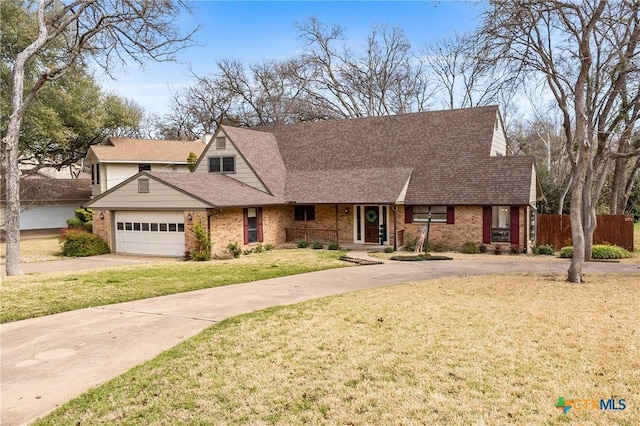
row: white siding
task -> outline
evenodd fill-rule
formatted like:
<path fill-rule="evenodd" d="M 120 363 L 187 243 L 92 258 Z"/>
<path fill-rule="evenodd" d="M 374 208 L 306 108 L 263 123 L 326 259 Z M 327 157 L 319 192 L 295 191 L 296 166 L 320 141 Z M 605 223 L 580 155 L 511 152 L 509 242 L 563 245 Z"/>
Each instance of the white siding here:
<path fill-rule="evenodd" d="M 535 167 L 532 167 L 532 176 L 531 181 L 529 203 L 535 205 L 537 200 L 537 177 Z"/>
<path fill-rule="evenodd" d="M 228 176 L 245 184 L 264 192 L 268 192 L 257 176 L 250 167 L 232 142 L 221 129 L 217 136 L 212 138 L 210 143 L 207 148 L 203 153 L 201 157 L 202 159 L 194 172 L 199 173 L 208 173 L 209 161 L 209 157 L 224 157 L 235 156 L 235 173 L 227 173 Z M 225 150 L 216 150 L 216 137 L 227 137 Z"/>
<path fill-rule="evenodd" d="M 507 150 L 507 144 L 505 132 L 502 121 L 500 118 L 499 113 L 496 117 L 496 121 L 494 126 L 494 130 L 490 152 L 490 156 L 506 156 Z"/>
<path fill-rule="evenodd" d="M 138 173 L 138 164 L 101 164 L 101 188 L 105 192 L 123 182 Z"/>
<path fill-rule="evenodd" d="M 81 203 L 76 203 L 51 204 L 45 205 L 34 205 L 22 210 L 20 216 L 20 230 L 45 229 L 60 229 L 67 226 L 66 220 L 75 217 L 75 210 L 81 207 Z M 0 229 L 5 230 L 5 204 L 0 209 Z"/>
<path fill-rule="evenodd" d="M 138 179 L 135 179 L 100 199 L 89 205 L 93 208 L 100 208 L 113 210 L 122 209 L 139 209 L 142 207 L 146 209 L 177 209 L 181 210 L 195 208 L 206 208 L 210 206 L 182 192 L 168 186 L 151 178 L 149 180 L 149 193 L 138 193 Z"/>

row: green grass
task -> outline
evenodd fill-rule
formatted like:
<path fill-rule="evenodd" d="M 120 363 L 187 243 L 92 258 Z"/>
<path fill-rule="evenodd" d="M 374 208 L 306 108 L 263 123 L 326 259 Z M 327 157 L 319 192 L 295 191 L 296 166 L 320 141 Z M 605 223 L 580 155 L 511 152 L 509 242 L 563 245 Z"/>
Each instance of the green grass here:
<path fill-rule="evenodd" d="M 31 274 L 23 276 L 4 277 L 0 291 L 1 323 L 36 317 L 94 306 L 110 304 L 238 283 L 247 282 L 326 269 L 347 266 L 338 259 L 342 253 L 320 250 L 278 250 L 244 257 L 234 260 L 197 263 L 189 262 L 177 262 L 135 266 L 97 271 L 88 271 L 65 273 Z"/>
<path fill-rule="evenodd" d="M 538 275 L 459 277 L 363 291 L 276 308 L 231 318 L 103 385 L 94 388 L 33 425 L 90 424 L 164 425 L 169 424 L 227 425 L 277 424 L 281 425 L 448 424 L 591 424 L 624 425 L 640 424 L 640 349 L 638 345 L 640 286 L 635 275 L 591 276 L 588 284 L 574 285 L 564 281 L 564 275 Z M 626 411 L 606 412 L 575 409 L 564 415 L 554 405 L 560 396 L 570 399 L 625 398 Z"/>

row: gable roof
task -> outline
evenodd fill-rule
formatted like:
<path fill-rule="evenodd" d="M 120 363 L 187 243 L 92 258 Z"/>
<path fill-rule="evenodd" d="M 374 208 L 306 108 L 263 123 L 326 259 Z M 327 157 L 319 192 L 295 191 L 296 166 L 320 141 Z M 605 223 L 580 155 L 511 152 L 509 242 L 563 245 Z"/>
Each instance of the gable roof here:
<path fill-rule="evenodd" d="M 403 203 L 442 205 L 468 204 L 485 205 L 500 202 L 506 204 L 528 204 L 533 157 L 489 157 L 499 112 L 497 106 L 424 112 L 391 116 L 359 118 L 258 127 L 251 130 L 274 134 L 287 172 L 285 198 L 301 203 L 368 202 L 396 202 L 408 176 L 411 177 Z"/>
<path fill-rule="evenodd" d="M 189 153 L 193 152 L 199 157 L 204 150 L 206 146 L 202 141 L 186 141 L 116 138 L 109 138 L 106 145 L 94 145 L 90 147 L 87 157 L 93 155 L 99 162 L 118 162 L 137 163 L 141 162 L 150 163 L 158 162 L 180 164 L 186 164 Z"/>
<path fill-rule="evenodd" d="M 222 174 L 212 173 L 203 174 L 166 172 L 151 172 L 147 171 L 142 173 L 163 182 L 188 194 L 192 195 L 214 207 L 230 207 L 253 206 L 286 204 L 285 199 L 274 197 Z"/>
<path fill-rule="evenodd" d="M 221 128 L 227 135 L 271 193 L 273 195 L 277 197 L 284 197 L 286 174 L 285 166 L 279 151 L 278 144 L 273 134 L 222 125 Z"/>

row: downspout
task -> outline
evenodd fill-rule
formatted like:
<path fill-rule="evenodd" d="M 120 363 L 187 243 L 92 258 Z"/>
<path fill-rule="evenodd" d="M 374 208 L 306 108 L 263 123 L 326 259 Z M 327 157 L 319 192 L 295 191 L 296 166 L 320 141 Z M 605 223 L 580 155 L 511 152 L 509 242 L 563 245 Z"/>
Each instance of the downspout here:
<path fill-rule="evenodd" d="M 335 212 L 336 230 L 336 243 L 339 244 L 339 230 L 338 223 L 339 225 L 338 210 L 338 206 L 336 203 L 335 208 Z"/>
<path fill-rule="evenodd" d="M 393 246 L 394 252 L 397 251 L 397 208 L 395 205 L 391 205 L 391 209 L 393 212 Z"/>

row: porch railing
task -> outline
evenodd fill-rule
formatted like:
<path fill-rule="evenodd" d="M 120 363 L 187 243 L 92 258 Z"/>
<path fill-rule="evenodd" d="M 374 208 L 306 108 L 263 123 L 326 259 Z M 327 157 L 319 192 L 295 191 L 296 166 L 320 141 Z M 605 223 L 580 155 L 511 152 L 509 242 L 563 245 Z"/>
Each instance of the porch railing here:
<path fill-rule="evenodd" d="M 333 229 L 319 229 L 289 228 L 285 228 L 286 237 L 286 242 L 294 242 L 305 241 L 312 242 L 333 243 L 337 242 L 337 230 Z"/>

